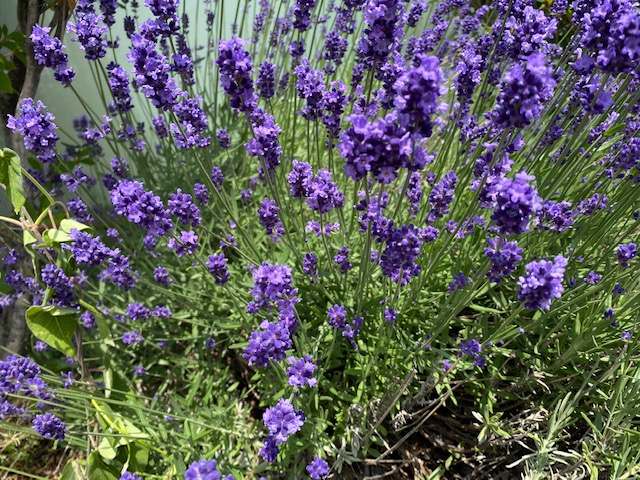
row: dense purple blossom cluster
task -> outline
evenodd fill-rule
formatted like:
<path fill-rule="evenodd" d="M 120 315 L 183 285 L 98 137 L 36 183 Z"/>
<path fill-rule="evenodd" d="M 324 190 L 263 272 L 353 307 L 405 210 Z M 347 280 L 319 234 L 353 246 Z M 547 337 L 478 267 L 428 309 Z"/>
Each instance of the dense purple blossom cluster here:
<path fill-rule="evenodd" d="M 629 72 L 637 68 L 640 57 L 640 14 L 637 3 L 629 0 L 599 0 L 589 3 L 590 7 L 581 18 L 581 23 L 584 29 L 581 39 L 581 44 L 583 48 L 583 56 L 578 60 L 584 69 L 590 71 L 594 65 L 605 72 L 615 74 Z M 581 12 L 576 12 L 577 17 Z"/>
<path fill-rule="evenodd" d="M 266 61 L 260 65 L 258 77 L 256 84 L 260 97 L 267 100 L 273 97 L 275 93 L 275 76 L 276 66 L 270 62 Z"/>
<path fill-rule="evenodd" d="M 122 180 L 110 191 L 110 198 L 117 214 L 126 217 L 128 221 L 138 225 L 146 229 L 149 234 L 156 236 L 163 236 L 173 228 L 173 224 L 169 216 L 169 212 L 165 208 L 161 199 L 152 192 L 144 190 L 143 184 L 140 182 L 127 180 Z"/>
<path fill-rule="evenodd" d="M 54 398 L 54 394 L 50 391 L 47 383 L 40 377 L 41 373 L 40 367 L 30 359 L 10 354 L 6 359 L 0 362 L 0 420 L 4 421 L 12 417 L 28 417 L 29 411 L 23 402 L 15 402 L 15 396 L 20 396 L 37 400 L 36 408 L 41 410 L 48 407 L 44 402 L 51 402 Z M 48 412 L 43 414 L 36 414 L 32 419 L 32 428 L 43 437 L 49 439 L 64 441 L 67 433 L 66 424 L 52 413 Z"/>
<path fill-rule="evenodd" d="M 229 103 L 231 107 L 237 109 L 242 112 L 251 112 L 255 107 L 256 97 L 251 73 L 253 69 L 253 63 L 250 54 L 243 48 L 246 42 L 234 36 L 231 40 L 221 40 L 219 46 L 219 53 L 216 63 L 219 68 L 221 85 L 229 97 Z"/>
<path fill-rule="evenodd" d="M 51 413 L 50 412 L 43 414 L 37 414 L 33 420 L 33 430 L 45 438 L 52 439 L 60 441 L 64 441 L 66 434 L 66 425 L 61 420 Z"/>
<path fill-rule="evenodd" d="M 488 237 L 487 241 L 490 246 L 484 249 L 484 253 L 490 260 L 491 266 L 487 274 L 491 281 L 500 283 L 503 277 L 506 277 L 516 270 L 518 262 L 522 260 L 522 255 L 525 249 L 519 248 L 516 241 L 507 241 L 498 237 Z"/>
<path fill-rule="evenodd" d="M 356 181 L 362 180 L 369 173 L 381 183 L 387 184 L 397 178 L 399 169 L 404 168 L 414 171 L 423 168 L 425 163 L 416 155 L 412 155 L 413 151 L 410 133 L 399 125 L 395 114 L 391 113 L 370 123 L 365 115 L 353 115 L 348 119 L 353 125 L 341 134 L 340 139 L 339 150 L 346 163 L 344 167 L 346 175 Z"/>
<path fill-rule="evenodd" d="M 524 170 L 515 175 L 514 179 L 503 177 L 495 185 L 496 198 L 494 212 L 491 218 L 503 234 L 520 234 L 529 230 L 529 226 L 532 216 L 542 209 L 542 200 L 539 196 L 534 186 L 529 183 L 536 179 L 533 175 L 528 175 Z"/>
<path fill-rule="evenodd" d="M 556 298 L 560 298 L 564 290 L 563 281 L 565 270 L 568 264 L 567 259 L 561 255 L 557 255 L 553 262 L 548 260 L 533 261 L 525 266 L 526 274 L 520 277 L 518 283 L 519 287 L 518 296 L 519 300 L 524 302 L 525 307 L 533 310 L 538 309 L 549 310 L 552 300 Z"/>
<path fill-rule="evenodd" d="M 223 477 L 217 468 L 217 462 L 214 460 L 201 459 L 190 464 L 185 473 L 184 478 L 186 480 L 233 480 L 233 475 L 228 475 Z"/>
<path fill-rule="evenodd" d="M 59 139 L 55 132 L 56 126 L 53 122 L 55 118 L 47 109 L 41 101 L 34 102 L 32 98 L 25 98 L 19 106 L 19 115 L 15 117 L 9 114 L 6 127 L 22 136 L 26 148 L 36 154 L 38 159 L 44 163 L 53 163 L 56 158 L 54 149 Z"/>
<path fill-rule="evenodd" d="M 227 283 L 230 277 L 230 275 L 227 264 L 228 260 L 223 253 L 217 253 L 219 254 L 209 255 L 207 262 L 207 267 L 209 271 L 214 278 L 217 285 L 223 285 Z"/>
<path fill-rule="evenodd" d="M 260 207 L 258 210 L 258 216 L 260 221 L 273 242 L 278 243 L 281 236 L 285 233 L 283 225 L 278 214 L 280 208 L 276 205 L 275 201 L 265 197 L 263 201 L 260 203 Z"/>
<path fill-rule="evenodd" d="M 77 37 L 73 40 L 80 44 L 80 49 L 84 52 L 86 60 L 96 60 L 106 56 L 107 46 L 106 34 L 108 27 L 104 24 L 102 16 L 95 11 L 92 0 L 80 0 L 74 11 L 75 21 L 68 24 L 67 28 L 70 33 L 74 33 Z"/>
<path fill-rule="evenodd" d="M 317 384 L 317 380 L 312 376 L 317 368 L 317 367 L 313 362 L 311 355 L 306 355 L 302 358 L 298 359 L 292 356 L 287 359 L 290 366 L 287 370 L 288 380 L 289 385 L 301 388 L 307 385 L 314 388 Z"/>
<path fill-rule="evenodd" d="M 182 193 L 181 189 L 178 189 L 176 193 L 171 195 L 167 203 L 170 213 L 178 218 L 179 222 L 183 225 L 196 227 L 202 222 L 200 211 L 194 203 L 191 194 Z"/>
<path fill-rule="evenodd" d="M 540 116 L 544 103 L 550 99 L 553 93 L 556 82 L 552 76 L 552 68 L 546 65 L 546 59 L 543 53 L 534 53 L 527 58 L 525 63 L 515 63 L 507 72 L 502 82 L 496 106 L 492 117 L 496 126 L 502 128 L 514 127 L 521 128 L 529 124 Z"/>
<path fill-rule="evenodd" d="M 34 58 L 39 64 L 52 69 L 54 72 L 54 78 L 58 81 L 66 85 L 70 84 L 75 77 L 75 73 L 72 68 L 68 66 L 68 58 L 67 54 L 63 52 L 64 46 L 58 38 L 50 36 L 51 27 L 41 27 L 36 23 L 29 38 L 33 44 Z"/>
<path fill-rule="evenodd" d="M 419 65 L 408 70 L 400 76 L 394 85 L 394 89 L 398 92 L 394 102 L 398 112 L 398 121 L 401 126 L 424 137 L 431 136 L 433 128 L 433 115 L 438 111 L 438 98 L 446 92 L 446 88 L 442 85 L 444 80 L 440 67 L 438 57 L 419 55 Z"/>
<path fill-rule="evenodd" d="M 329 467 L 327 462 L 320 457 L 316 456 L 312 461 L 306 468 L 308 475 L 314 480 L 321 480 L 325 478 L 329 475 Z"/>
<path fill-rule="evenodd" d="M 263 415 L 263 421 L 268 430 L 268 436 L 264 442 L 265 446 L 261 452 L 263 457 L 269 461 L 274 461 L 278 451 L 278 447 L 287 441 L 288 437 L 299 431 L 302 427 L 305 421 L 305 416 L 302 411 L 294 409 L 290 401 L 281 398 L 278 403 L 273 407 L 267 409 Z"/>
<path fill-rule="evenodd" d="M 404 6 L 400 0 L 369 0 L 365 6 L 364 17 L 365 27 L 356 47 L 358 56 L 368 69 L 375 64 L 382 64 L 396 47 L 402 33 L 401 23 Z"/>

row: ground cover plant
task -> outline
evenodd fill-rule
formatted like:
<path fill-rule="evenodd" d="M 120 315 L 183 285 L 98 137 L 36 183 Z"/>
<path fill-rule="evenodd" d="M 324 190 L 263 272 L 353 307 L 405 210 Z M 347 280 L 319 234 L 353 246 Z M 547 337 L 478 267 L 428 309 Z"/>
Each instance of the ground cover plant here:
<path fill-rule="evenodd" d="M 0 156 L 0 183 L 5 188 L 0 309 L 24 305 L 31 335 L 24 356 L 9 352 L 0 364 L 1 469 L 8 475 L 57 476 L 63 479 L 219 478 L 636 478 L 640 474 L 638 305 L 640 301 L 637 249 L 640 201 L 640 10 L 629 0 L 507 1 L 296 0 L 247 2 L 155 0 L 78 0 L 65 6 L 70 17 L 65 37 L 48 26 L 53 12 L 45 9 L 32 27 L 25 50 L 77 99 L 74 126 L 56 125 L 56 114 L 38 99 L 24 98 L 6 124 L 25 144 L 23 156 L 5 147 Z M 55 473 L 24 460 L 19 442 L 28 438 L 32 449 L 65 449 Z M 65 49 L 80 48 L 90 69 L 84 79 L 73 68 Z M 80 90 L 93 84 L 103 109 L 92 108 Z"/>

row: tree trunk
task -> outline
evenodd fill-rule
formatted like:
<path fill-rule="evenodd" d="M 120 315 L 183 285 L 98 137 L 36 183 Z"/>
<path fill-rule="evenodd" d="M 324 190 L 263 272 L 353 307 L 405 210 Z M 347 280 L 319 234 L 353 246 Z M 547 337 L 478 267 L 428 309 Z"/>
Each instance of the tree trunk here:
<path fill-rule="evenodd" d="M 0 125 L 3 131 L 3 140 L 6 146 L 15 151 L 20 157 L 23 167 L 27 168 L 27 154 L 22 137 L 7 128 L 7 115 L 17 115 L 18 107 L 25 98 L 33 97 L 37 90 L 43 67 L 37 64 L 34 57 L 33 46 L 29 36 L 41 13 L 46 10 L 46 4 L 41 0 L 18 0 L 17 10 L 18 30 L 27 36 L 24 47 L 26 61 L 25 65 L 14 57 L 13 61 L 16 67 L 9 75 L 14 92 L 0 92 Z M 21 352 L 23 346 L 26 330 L 25 312 L 27 307 L 26 303 L 27 297 L 13 305 L 4 309 L 0 315 L 0 346 L 12 352 Z M 13 244 L 3 241 L 11 248 L 21 248 L 20 242 Z M 5 356 L 4 351 L 0 349 L 0 358 Z M 30 265 L 21 265 L 25 268 L 30 268 Z M 27 193 L 32 189 L 24 188 Z"/>

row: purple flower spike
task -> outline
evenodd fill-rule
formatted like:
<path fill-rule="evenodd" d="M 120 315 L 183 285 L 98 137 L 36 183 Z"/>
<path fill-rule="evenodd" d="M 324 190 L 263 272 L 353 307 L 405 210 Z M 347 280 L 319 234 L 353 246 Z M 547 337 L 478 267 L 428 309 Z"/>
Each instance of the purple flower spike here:
<path fill-rule="evenodd" d="M 317 456 L 312 460 L 312 461 L 306 468 L 308 475 L 314 480 L 321 480 L 327 477 L 329 473 L 329 468 L 328 463 L 324 460 Z"/>
<path fill-rule="evenodd" d="M 56 159 L 54 150 L 59 138 L 55 133 L 56 125 L 52 122 L 55 118 L 40 100 L 36 104 L 32 98 L 25 98 L 19 108 L 19 113 L 18 118 L 8 114 L 7 128 L 20 134 L 23 138 L 25 147 L 29 150 L 36 154 L 38 159 L 44 163 L 53 163 Z"/>
<path fill-rule="evenodd" d="M 530 219 L 534 214 L 542 209 L 542 200 L 539 196 L 534 186 L 529 183 L 536 179 L 533 175 L 528 175 L 524 170 L 515 175 L 515 179 L 501 178 L 495 186 L 496 194 L 496 204 L 492 218 L 503 234 L 520 234 L 529 230 Z"/>
<path fill-rule="evenodd" d="M 420 62 L 419 66 L 412 68 L 399 77 L 394 87 L 398 93 L 394 102 L 398 110 L 398 120 L 401 126 L 424 137 L 431 137 L 433 126 L 432 116 L 437 112 L 438 104 L 438 97 L 446 92 L 446 88 L 442 85 L 444 78 L 440 69 L 440 63 L 437 57 L 422 55 L 418 57 Z"/>
<path fill-rule="evenodd" d="M 542 104 L 551 98 L 556 83 L 552 76 L 552 68 L 545 64 L 546 60 L 544 54 L 536 53 L 530 55 L 525 63 L 517 63 L 505 74 L 497 101 L 495 110 L 492 115 L 495 123 L 500 129 L 509 127 L 522 128 L 541 116 Z"/>
<path fill-rule="evenodd" d="M 41 65 L 50 68 L 54 71 L 54 78 L 65 85 L 71 84 L 75 76 L 75 72 L 68 65 L 68 56 L 62 51 L 65 47 L 59 39 L 50 37 L 51 27 L 41 27 L 35 23 L 30 38 L 33 44 L 33 48 L 35 60 Z"/>
<path fill-rule="evenodd" d="M 64 441 L 66 434 L 66 427 L 65 423 L 51 413 L 47 413 L 45 414 L 40 414 L 36 415 L 33 421 L 33 430 L 45 438 Z"/>
<path fill-rule="evenodd" d="M 525 307 L 533 310 L 537 309 L 550 310 L 551 301 L 555 298 L 560 298 L 564 290 L 562 283 L 566 267 L 568 263 L 567 259 L 561 255 L 557 255 L 553 262 L 546 260 L 534 261 L 526 265 L 526 274 L 520 277 L 518 284 L 520 288 L 518 295 L 519 300 L 524 302 Z"/>
<path fill-rule="evenodd" d="M 317 380 L 312 376 L 317 368 L 317 367 L 313 362 L 311 355 L 305 355 L 303 358 L 297 359 L 291 355 L 288 359 L 290 366 L 287 371 L 289 385 L 301 388 L 307 385 L 314 388 L 317 384 Z"/>
<path fill-rule="evenodd" d="M 214 460 L 207 461 L 206 459 L 201 459 L 201 460 L 193 462 L 186 471 L 184 476 L 185 480 L 221 480 L 222 474 L 217 469 L 217 462 Z"/>
<path fill-rule="evenodd" d="M 290 401 L 285 399 L 281 399 L 274 407 L 267 409 L 263 415 L 263 421 L 269 432 L 269 437 L 275 440 L 276 446 L 286 442 L 289 436 L 294 434 L 300 430 L 305 422 L 305 417 L 301 410 L 295 410 Z"/>
<path fill-rule="evenodd" d="M 623 268 L 628 268 L 628 261 L 636 257 L 638 252 L 637 247 L 635 243 L 629 243 L 627 244 L 622 244 L 618 247 L 617 254 L 618 259 L 620 264 Z"/>

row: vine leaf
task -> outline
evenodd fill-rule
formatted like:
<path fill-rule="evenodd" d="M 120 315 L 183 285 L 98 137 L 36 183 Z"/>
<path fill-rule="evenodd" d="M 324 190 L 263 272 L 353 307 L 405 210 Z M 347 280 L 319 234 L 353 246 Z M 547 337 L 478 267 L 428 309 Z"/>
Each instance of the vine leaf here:
<path fill-rule="evenodd" d="M 26 316 L 27 323 L 34 336 L 43 341 L 52 347 L 68 356 L 73 357 L 75 354 L 75 348 L 72 342 L 71 338 L 77 327 L 76 316 L 76 311 L 73 309 L 55 307 L 55 306 L 32 306 L 27 309 Z"/>
<path fill-rule="evenodd" d="M 21 165 L 19 157 L 12 149 L 4 148 L 0 153 L 0 183 L 5 185 L 7 195 L 13 206 L 16 215 L 25 203 L 26 197 L 23 188 L 23 182 L 21 170 Z"/>

